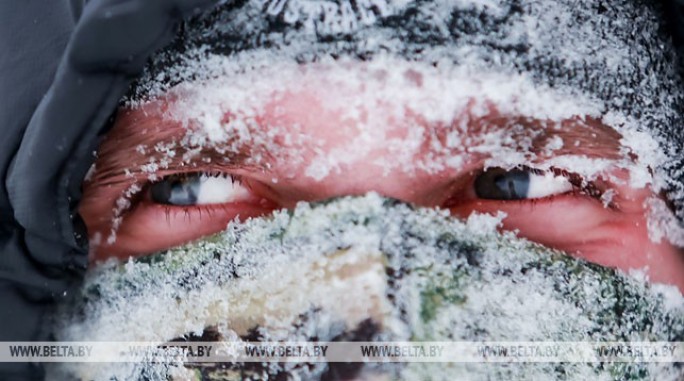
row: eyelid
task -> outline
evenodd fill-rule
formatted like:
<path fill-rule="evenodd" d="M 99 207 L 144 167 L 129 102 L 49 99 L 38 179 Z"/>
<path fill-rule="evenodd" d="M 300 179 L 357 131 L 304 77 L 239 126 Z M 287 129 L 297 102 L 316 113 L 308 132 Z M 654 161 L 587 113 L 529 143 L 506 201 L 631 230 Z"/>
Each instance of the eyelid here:
<path fill-rule="evenodd" d="M 562 169 L 560 168 L 552 167 L 547 170 L 557 176 L 561 176 L 567 179 L 573 186 L 575 188 L 583 194 L 600 200 L 601 198 L 608 189 L 608 185 L 601 178 L 591 181 L 587 180 L 579 174 Z M 537 169 L 531 169 L 535 171 L 541 171 Z"/>
<path fill-rule="evenodd" d="M 474 201 L 482 202 L 535 205 L 541 202 L 552 202 L 560 197 L 574 196 L 575 197 L 587 197 L 602 203 L 606 207 L 612 209 L 618 209 L 617 205 L 611 200 L 604 200 L 603 195 L 613 188 L 607 181 L 600 177 L 591 181 L 585 180 L 584 177 L 577 173 L 571 172 L 565 169 L 554 167 L 547 169 L 542 169 L 526 165 L 522 165 L 515 168 L 526 170 L 537 175 L 542 175 L 550 173 L 568 180 L 572 186 L 572 190 L 564 193 L 553 194 L 541 197 L 512 200 L 490 200 L 480 199 L 476 194 L 474 188 L 475 180 L 487 169 L 483 168 L 472 172 L 468 175 L 468 180 L 464 182 L 458 181 L 461 186 L 455 188 L 453 195 L 441 206 L 445 208 L 453 208 Z"/>
<path fill-rule="evenodd" d="M 186 207 L 204 205 L 211 205 L 232 204 L 242 202 L 248 202 L 254 198 L 250 188 L 243 181 L 242 177 L 236 174 L 218 171 L 197 171 L 191 172 L 173 173 L 145 183 L 145 200 L 153 204 L 166 205 L 172 207 Z M 184 195 L 190 198 L 188 202 L 173 202 L 174 195 L 179 190 L 177 186 L 181 186 L 181 200 Z M 160 193 L 155 197 L 155 190 Z"/>
<path fill-rule="evenodd" d="M 170 173 L 153 180 L 149 180 L 142 185 L 142 190 L 135 199 L 131 199 L 131 208 L 128 209 L 124 218 L 134 219 L 139 224 L 145 224 L 153 229 L 160 229 L 159 224 L 165 226 L 164 230 L 177 231 L 177 234 L 171 233 L 176 238 L 185 241 L 193 239 L 220 231 L 231 221 L 237 218 L 241 220 L 265 215 L 280 207 L 276 203 L 263 196 L 262 192 L 253 190 L 251 181 L 240 175 L 218 171 L 185 171 L 181 173 Z M 150 187 L 168 177 L 176 175 L 194 175 L 228 176 L 246 188 L 249 193 L 249 197 L 223 203 L 212 203 L 185 205 L 164 204 L 153 201 L 150 196 Z"/>
<path fill-rule="evenodd" d="M 525 166 L 524 167 L 536 173 L 552 173 L 557 176 L 561 176 L 567 179 L 573 187 L 572 191 L 540 198 L 521 200 L 515 200 L 522 202 L 529 202 L 533 205 L 539 202 L 552 202 L 560 197 L 566 196 L 585 197 L 592 199 L 593 201 L 601 203 L 603 207 L 612 210 L 620 210 L 618 203 L 614 199 L 616 187 L 612 184 L 603 176 L 598 176 L 592 180 L 588 180 L 578 173 L 572 172 L 562 168 L 552 167 L 546 170 Z"/>

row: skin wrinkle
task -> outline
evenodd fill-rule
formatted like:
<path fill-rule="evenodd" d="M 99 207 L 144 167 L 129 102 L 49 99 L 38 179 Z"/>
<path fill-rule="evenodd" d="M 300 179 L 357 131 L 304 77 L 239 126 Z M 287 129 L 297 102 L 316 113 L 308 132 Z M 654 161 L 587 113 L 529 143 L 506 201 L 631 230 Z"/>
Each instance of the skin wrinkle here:
<path fill-rule="evenodd" d="M 93 201 L 112 202 L 110 209 L 114 209 L 114 203 L 132 186 L 137 184 L 144 188 L 144 184 L 171 174 L 197 172 L 236 173 L 263 174 L 262 181 L 268 177 L 268 165 L 250 165 L 246 162 L 254 153 L 248 143 L 239 145 L 237 152 L 223 150 L 218 147 L 202 147 L 199 153 L 189 160 L 183 160 L 183 153 L 191 149 L 176 144 L 187 132 L 186 128 L 163 119 L 148 115 L 129 118 L 127 114 L 116 128 L 108 135 L 100 149 L 95 174 L 85 185 L 85 210 Z M 513 118 L 497 115 L 477 119 L 469 119 L 469 132 L 465 135 L 475 141 L 477 136 L 491 130 L 499 129 L 503 131 L 518 126 L 524 126 L 523 130 L 510 132 L 514 140 L 523 139 L 533 131 L 535 136 L 530 147 L 530 154 L 542 160 L 547 155 L 543 151 L 549 140 L 559 136 L 567 144 L 553 152 L 554 155 L 579 155 L 616 159 L 620 158 L 617 133 L 594 119 L 567 121 L 562 122 L 559 128 L 553 128 L 554 122 L 543 122 L 524 117 Z M 471 147 L 466 146 L 444 154 L 444 156 L 465 154 L 470 157 L 468 167 L 477 168 L 489 156 L 477 153 L 470 155 L 466 152 Z M 445 129 L 427 123 L 424 133 L 436 135 L 445 146 L 446 134 L 459 128 L 453 125 Z M 175 152 L 170 159 L 166 153 L 153 150 L 160 144 L 164 146 L 169 144 Z M 158 163 L 163 159 L 167 160 L 165 165 L 152 171 L 142 169 L 151 162 Z M 102 213 L 99 220 L 106 223 L 111 217 L 108 213 Z M 142 196 L 134 194 L 130 203 L 134 205 Z M 464 175 L 461 170 L 451 175 L 456 180 Z M 430 152 L 429 141 L 424 142 L 423 152 Z M 463 181 L 456 181 L 456 186 L 464 186 Z M 269 129 L 269 125 L 264 125 L 263 129 Z M 122 113 L 136 114 L 125 111 Z"/>
<path fill-rule="evenodd" d="M 176 143 L 188 132 L 184 127 L 157 117 L 145 117 L 124 122 L 106 138 L 99 150 L 96 175 L 91 181 L 101 184 L 114 185 L 132 177 L 139 179 L 148 177 L 150 173 L 140 172 L 140 167 L 155 158 L 158 162 L 165 154 L 158 152 L 149 152 L 159 144 L 171 144 L 174 150 L 180 151 L 170 158 L 168 166 L 157 174 L 160 176 L 181 171 L 194 171 L 211 170 L 228 171 L 237 167 L 253 170 L 265 170 L 264 166 L 248 166 L 245 162 L 253 153 L 247 144 L 241 146 L 238 152 L 217 151 L 215 147 L 203 148 L 195 158 L 190 160 L 183 160 L 183 153 L 189 150 Z M 534 154 L 541 154 L 549 141 L 555 137 L 559 137 L 565 142 L 564 146 L 553 151 L 554 155 L 582 155 L 616 160 L 620 158 L 618 141 L 620 135 L 614 130 L 601 124 L 598 120 L 590 118 L 585 123 L 580 120 L 572 121 L 564 121 L 558 130 L 549 127 L 556 123 L 551 121 L 543 122 L 523 117 L 512 118 L 503 116 L 495 116 L 487 121 L 486 126 L 497 126 L 524 125 L 526 129 L 513 133 L 514 139 L 523 139 L 534 130 L 535 137 L 529 151 Z M 441 128 L 428 125 L 426 134 L 435 134 L 444 142 L 446 133 L 459 127 Z M 472 122 L 468 134 L 476 136 L 483 133 L 485 123 Z M 138 146 L 147 147 L 144 155 L 137 151 Z M 211 165 L 204 164 L 200 158 L 210 158 Z M 123 174 L 125 169 L 130 169 L 130 175 Z M 268 154 L 268 151 L 260 151 L 260 154 Z M 264 129 L 271 128 L 265 124 Z M 469 147 L 462 147 L 467 151 Z"/>

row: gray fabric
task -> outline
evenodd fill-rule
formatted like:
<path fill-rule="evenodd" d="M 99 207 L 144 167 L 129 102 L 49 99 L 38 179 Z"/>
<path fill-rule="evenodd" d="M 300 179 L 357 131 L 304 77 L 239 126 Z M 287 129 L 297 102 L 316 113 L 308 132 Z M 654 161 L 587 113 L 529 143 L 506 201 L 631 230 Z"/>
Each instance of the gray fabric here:
<path fill-rule="evenodd" d="M 82 10 L 80 1 L 8 1 L 0 3 L 0 39 L 3 53 L 0 57 L 0 126 L 4 135 L 0 142 L 0 177 L 3 181 L 0 190 L 0 242 L 2 254 L 0 258 L 0 298 L 4 307 L 0 310 L 0 340 L 47 340 L 42 318 L 65 292 L 77 285 L 87 265 L 87 246 L 85 228 L 76 211 L 80 195 L 80 184 L 93 159 L 98 137 L 104 132 L 120 98 L 126 91 L 130 82 L 141 70 L 149 54 L 173 36 L 175 22 L 212 2 L 207 0 L 151 1 L 90 1 Z M 32 365 L 1 363 L 0 373 L 16 374 L 20 377 L 41 377 L 41 370 Z"/>

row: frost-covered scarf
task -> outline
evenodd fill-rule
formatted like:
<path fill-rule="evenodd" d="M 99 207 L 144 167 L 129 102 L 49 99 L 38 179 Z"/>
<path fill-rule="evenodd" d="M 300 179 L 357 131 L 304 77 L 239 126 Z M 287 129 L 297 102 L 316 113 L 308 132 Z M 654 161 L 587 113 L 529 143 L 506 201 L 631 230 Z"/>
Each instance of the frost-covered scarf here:
<path fill-rule="evenodd" d="M 90 273 L 82 291 L 64 310 L 57 331 L 60 341 L 143 341 L 161 344 L 182 337 L 203 341 L 326 342 L 350 341 L 547 342 L 679 342 L 684 341 L 684 299 L 674 287 L 649 285 L 643 280 L 586 262 L 496 230 L 500 218 L 487 215 L 474 215 L 464 222 L 432 209 L 418 209 L 372 194 L 363 197 L 339 199 L 319 205 L 302 204 L 296 209 L 230 226 L 225 232 L 199 242 L 124 264 L 112 262 Z M 593 379 L 681 380 L 684 369 L 677 363 L 585 363 L 579 362 L 514 364 L 480 363 L 402 364 L 276 363 L 170 365 L 166 364 L 59 364 L 50 374 L 60 380 L 65 372 L 85 380 L 171 379 L 212 380 L 301 379 L 305 380 L 368 379 L 382 374 L 392 380 Z"/>

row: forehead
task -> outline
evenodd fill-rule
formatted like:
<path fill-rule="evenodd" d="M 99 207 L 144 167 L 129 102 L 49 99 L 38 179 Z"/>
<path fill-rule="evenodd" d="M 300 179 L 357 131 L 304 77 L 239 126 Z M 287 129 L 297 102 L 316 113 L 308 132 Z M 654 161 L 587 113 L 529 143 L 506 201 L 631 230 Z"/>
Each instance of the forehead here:
<path fill-rule="evenodd" d="M 147 164 L 151 154 L 173 151 L 177 159 L 190 152 L 188 162 L 223 164 L 248 164 L 272 170 L 302 166 L 294 172 L 318 179 L 332 171 L 363 162 L 365 167 L 389 171 L 441 173 L 460 172 L 483 165 L 482 161 L 496 157 L 496 161 L 487 164 L 514 166 L 566 155 L 584 155 L 598 160 L 623 158 L 620 149 L 620 135 L 590 115 L 596 112 L 590 100 L 568 99 L 548 88 L 541 88 L 524 79 L 498 76 L 471 79 L 462 72 L 398 61 L 342 64 L 337 61 L 329 64 L 285 65 L 275 64 L 245 72 L 222 76 L 207 84 L 186 84 L 177 86 L 165 98 L 124 114 L 119 121 L 123 128 L 117 129 L 127 143 L 108 146 L 114 150 L 143 144 L 147 146 L 132 155 Z M 606 163 L 593 163 L 592 169 L 603 168 Z"/>

